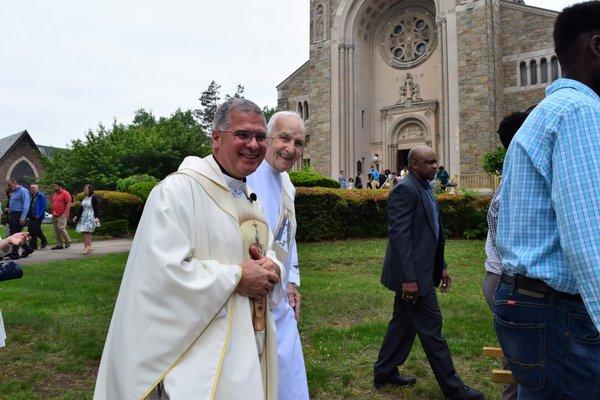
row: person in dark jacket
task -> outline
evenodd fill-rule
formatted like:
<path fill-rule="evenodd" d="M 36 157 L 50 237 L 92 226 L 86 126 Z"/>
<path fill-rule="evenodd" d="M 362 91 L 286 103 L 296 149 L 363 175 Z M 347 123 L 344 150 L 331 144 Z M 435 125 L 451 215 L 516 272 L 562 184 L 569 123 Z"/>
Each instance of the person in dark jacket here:
<path fill-rule="evenodd" d="M 75 218 L 77 222 L 76 231 L 83 234 L 84 240 L 84 247 L 83 254 L 89 254 L 92 250 L 92 246 L 91 235 L 100 224 L 99 217 L 99 203 L 98 198 L 94 195 L 94 191 L 91 185 L 88 184 L 84 186 L 84 198 L 81 202 L 81 206 Z"/>
<path fill-rule="evenodd" d="M 455 371 L 448 346 L 442 334 L 442 316 L 435 289 L 441 283 L 441 292 L 449 291 L 451 281 L 444 258 L 445 242 L 439 208 L 432 192 L 430 181 L 434 179 L 437 168 L 436 154 L 430 147 L 419 146 L 410 150 L 408 157 L 409 173 L 390 193 L 388 201 L 388 243 L 383 266 L 381 281 L 385 287 L 395 292 L 393 316 L 388 326 L 374 369 L 374 382 L 376 389 L 388 385 L 400 386 L 413 385 L 417 379 L 412 376 L 400 376 L 397 367 L 405 363 L 417 334 L 439 386 L 447 399 L 484 399 L 483 394 L 465 385 Z"/>
<path fill-rule="evenodd" d="M 47 201 L 45 194 L 39 190 L 39 186 L 36 184 L 30 184 L 30 191 L 31 194 L 29 212 L 28 229 L 30 236 L 30 249 L 34 250 L 38 250 L 38 238 L 41 240 L 40 247 L 43 250 L 47 245 L 47 240 L 41 228 L 42 221 L 44 220 L 45 216 Z"/>
<path fill-rule="evenodd" d="M 357 189 L 362 189 L 363 187 L 362 181 L 361 174 L 362 173 L 358 172 L 355 178 L 355 183 L 354 187 Z"/>

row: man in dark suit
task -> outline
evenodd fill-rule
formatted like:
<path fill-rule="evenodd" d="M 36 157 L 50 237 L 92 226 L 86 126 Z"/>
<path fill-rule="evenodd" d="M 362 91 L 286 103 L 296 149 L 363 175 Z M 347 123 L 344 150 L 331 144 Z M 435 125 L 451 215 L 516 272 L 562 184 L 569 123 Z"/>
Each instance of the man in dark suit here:
<path fill-rule="evenodd" d="M 384 261 L 381 282 L 387 288 L 395 292 L 393 316 L 388 326 L 374 371 L 374 382 L 376 389 L 387 385 L 404 386 L 416 383 L 416 377 L 399 375 L 397 367 L 404 363 L 410 352 L 416 335 L 418 336 L 441 390 L 448 399 L 484 399 L 483 394 L 465 385 L 456 373 L 447 344 L 441 333 L 442 318 L 434 286 L 441 286 L 442 293 L 449 290 L 451 282 L 444 259 L 444 239 L 439 209 L 431 189 L 430 181 L 434 179 L 437 171 L 437 159 L 434 151 L 425 145 L 411 149 L 408 156 L 409 174 L 390 193 L 388 201 L 388 244 Z"/>

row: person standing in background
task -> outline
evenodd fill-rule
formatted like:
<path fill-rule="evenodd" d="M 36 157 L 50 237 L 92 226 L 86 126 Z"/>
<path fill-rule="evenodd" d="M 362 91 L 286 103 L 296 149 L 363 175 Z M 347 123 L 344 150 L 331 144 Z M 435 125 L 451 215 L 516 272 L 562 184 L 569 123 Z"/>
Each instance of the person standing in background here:
<path fill-rule="evenodd" d="M 47 246 L 47 240 L 41 228 L 42 221 L 45 217 L 45 213 L 47 201 L 45 194 L 39 190 L 39 186 L 36 184 L 31 184 L 30 189 L 31 196 L 29 212 L 28 230 L 30 235 L 30 240 L 29 245 L 31 250 L 38 250 L 37 238 L 41 240 L 40 248 L 43 249 Z"/>
<path fill-rule="evenodd" d="M 344 174 L 344 171 L 342 170 L 339 175 L 338 180 L 340 187 L 340 189 L 347 189 L 347 183 L 346 178 Z"/>
<path fill-rule="evenodd" d="M 483 293 L 490 310 L 493 306 L 494 295 L 499 284 L 502 273 L 502 261 L 498 252 L 496 244 L 498 214 L 500 206 L 500 198 L 502 183 L 500 183 L 491 201 L 487 216 L 488 230 L 485 246 L 486 257 L 485 264 L 486 273 L 483 285 Z M 508 149 L 510 142 L 527 117 L 528 113 L 520 112 L 516 112 L 505 117 L 501 122 L 498 129 L 498 135 L 501 142 L 505 149 Z M 505 387 L 502 396 L 503 400 L 517 399 L 517 387 L 514 383 Z M 503 358 L 503 368 L 508 369 L 508 362 Z"/>
<path fill-rule="evenodd" d="M 10 233 L 13 234 L 21 232 L 26 223 L 30 205 L 30 200 L 29 191 L 19 184 L 17 180 L 13 179 L 9 179 L 9 187 L 11 191 L 11 194 L 9 202 L 9 219 Z M 19 245 L 13 245 L 9 257 L 14 260 L 21 258 L 20 257 L 18 251 L 19 249 Z M 24 250 L 21 256 L 26 257 L 33 252 L 27 243 L 23 243 Z"/>
<path fill-rule="evenodd" d="M 74 220 L 77 222 L 76 231 L 83 234 L 84 242 L 84 248 L 82 254 L 89 254 L 92 250 L 92 234 L 100 223 L 99 218 L 99 203 L 98 199 L 94 194 L 93 187 L 89 184 L 84 185 L 84 198 L 81 202 L 81 206 Z"/>
<path fill-rule="evenodd" d="M 71 238 L 70 238 L 66 228 L 72 202 L 72 196 L 66 189 L 65 191 L 63 184 L 59 182 L 55 182 L 53 185 L 54 193 L 52 196 L 52 206 L 53 224 L 56 237 L 56 245 L 51 248 L 53 250 L 70 248 L 71 242 Z"/>

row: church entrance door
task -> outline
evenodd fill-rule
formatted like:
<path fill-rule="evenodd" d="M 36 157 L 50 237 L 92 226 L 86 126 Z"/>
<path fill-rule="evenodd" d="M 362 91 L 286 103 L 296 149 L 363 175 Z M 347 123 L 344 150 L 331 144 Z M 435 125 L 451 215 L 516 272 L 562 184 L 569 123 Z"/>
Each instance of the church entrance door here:
<path fill-rule="evenodd" d="M 411 149 L 403 149 L 397 151 L 397 158 L 396 173 L 399 174 L 401 170 L 408 166 L 408 154 L 410 150 Z"/>

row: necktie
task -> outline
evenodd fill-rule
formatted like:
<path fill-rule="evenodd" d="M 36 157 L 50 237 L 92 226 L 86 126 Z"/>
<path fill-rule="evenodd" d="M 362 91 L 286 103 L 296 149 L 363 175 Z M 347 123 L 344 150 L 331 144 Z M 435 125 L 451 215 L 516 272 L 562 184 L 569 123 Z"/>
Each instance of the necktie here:
<path fill-rule="evenodd" d="M 434 200 L 433 194 L 431 190 L 426 190 L 427 197 L 429 201 L 432 211 L 434 225 L 434 229 L 436 238 L 437 239 L 439 235 L 439 217 L 435 199 Z"/>

